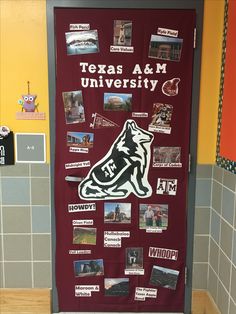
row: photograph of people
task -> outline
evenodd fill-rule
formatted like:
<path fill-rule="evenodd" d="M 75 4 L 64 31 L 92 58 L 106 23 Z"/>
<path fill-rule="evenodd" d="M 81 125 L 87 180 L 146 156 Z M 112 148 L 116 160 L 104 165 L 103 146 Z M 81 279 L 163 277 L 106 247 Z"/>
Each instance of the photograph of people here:
<path fill-rule="evenodd" d="M 163 218 L 167 217 L 167 215 L 161 211 L 161 209 L 158 205 L 154 215 L 154 221 L 156 226 L 159 227 L 163 227 L 163 221 L 162 223 Z"/>
<path fill-rule="evenodd" d="M 168 204 L 140 204 L 139 209 L 139 228 L 142 229 L 155 228 L 159 229 L 166 230 L 168 226 Z"/>
<path fill-rule="evenodd" d="M 150 205 L 148 205 L 147 209 L 144 214 L 144 219 L 146 226 L 153 226 L 154 214 L 153 209 L 152 211 L 152 206 Z"/>
<path fill-rule="evenodd" d="M 83 99 L 82 95 L 82 91 L 78 90 L 79 91 L 75 91 L 63 92 L 62 94 L 64 105 L 66 124 L 70 124 L 79 123 L 85 122 L 84 107 Z"/>
<path fill-rule="evenodd" d="M 107 223 L 131 223 L 131 203 L 121 203 L 105 202 L 104 205 L 104 222 Z"/>
<path fill-rule="evenodd" d="M 133 247 L 131 248 L 126 248 L 126 269 L 138 269 L 143 268 L 143 248 L 137 247 Z"/>

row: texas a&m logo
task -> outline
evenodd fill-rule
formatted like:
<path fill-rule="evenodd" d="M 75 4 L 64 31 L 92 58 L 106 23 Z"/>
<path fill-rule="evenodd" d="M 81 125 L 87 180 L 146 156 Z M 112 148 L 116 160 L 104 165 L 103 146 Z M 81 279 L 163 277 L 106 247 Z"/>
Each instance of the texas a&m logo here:
<path fill-rule="evenodd" d="M 157 183 L 157 185 L 156 194 L 169 195 L 176 195 L 177 189 L 177 179 L 170 179 L 162 178 L 158 178 Z"/>

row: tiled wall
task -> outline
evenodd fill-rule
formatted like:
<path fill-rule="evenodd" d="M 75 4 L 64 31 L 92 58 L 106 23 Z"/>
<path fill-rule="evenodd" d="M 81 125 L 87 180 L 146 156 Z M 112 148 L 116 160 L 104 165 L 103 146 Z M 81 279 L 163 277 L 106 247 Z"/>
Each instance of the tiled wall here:
<path fill-rule="evenodd" d="M 50 191 L 49 166 L 44 164 L 19 164 L 12 166 L 0 167 L 0 287 L 11 288 L 30 288 L 51 287 L 51 250 Z M 207 289 L 210 293 L 223 314 L 236 314 L 236 309 L 236 206 L 235 202 L 236 188 L 236 176 L 225 170 L 216 166 L 208 165 L 198 165 L 197 171 L 195 222 L 193 278 L 193 289 Z"/>
<path fill-rule="evenodd" d="M 193 260 L 194 258 L 193 271 L 193 287 L 196 289 L 207 289 L 208 269 L 209 243 L 210 226 L 211 208 L 211 202 L 212 180 L 212 165 L 198 165 L 197 168 L 196 196 L 195 207 L 195 219 L 194 242 L 194 253 Z"/>
<path fill-rule="evenodd" d="M 0 167 L 0 287 L 11 288 L 32 288 L 51 287 L 51 245 L 50 198 L 49 165 L 43 164 L 18 164 L 13 166 L 4 166 Z"/>
<path fill-rule="evenodd" d="M 222 314 L 236 314 L 236 212 L 236 175 L 216 166 L 199 166 L 197 170 L 196 206 L 195 217 L 195 230 L 194 253 L 194 264 L 193 287 L 196 289 L 207 289 L 210 293 L 218 306 Z"/>

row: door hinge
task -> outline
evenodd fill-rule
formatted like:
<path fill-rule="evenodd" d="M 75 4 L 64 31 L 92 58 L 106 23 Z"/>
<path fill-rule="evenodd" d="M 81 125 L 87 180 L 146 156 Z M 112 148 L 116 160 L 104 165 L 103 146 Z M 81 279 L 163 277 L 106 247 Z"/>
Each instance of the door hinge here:
<path fill-rule="evenodd" d="M 185 265 L 185 285 L 187 285 L 188 275 L 188 269 Z"/>
<path fill-rule="evenodd" d="M 196 35 L 197 31 L 195 27 L 194 29 L 194 38 L 193 47 L 195 50 L 196 46 Z"/>
<path fill-rule="evenodd" d="M 190 174 L 191 170 L 191 154 L 189 154 L 188 168 L 188 171 Z"/>

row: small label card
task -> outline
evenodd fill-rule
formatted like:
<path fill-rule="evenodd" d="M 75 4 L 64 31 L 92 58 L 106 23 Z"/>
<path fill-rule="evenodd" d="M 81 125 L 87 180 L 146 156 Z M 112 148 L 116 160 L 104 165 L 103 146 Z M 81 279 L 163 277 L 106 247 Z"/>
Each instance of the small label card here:
<path fill-rule="evenodd" d="M 75 288 L 75 296 L 78 297 L 91 297 L 91 293 L 94 292 L 99 292 L 100 290 L 100 289 L 99 285 L 76 285 Z"/>
<path fill-rule="evenodd" d="M 157 298 L 157 289 L 153 288 L 136 287 L 135 292 L 135 300 L 140 301 L 145 301 L 146 298 Z"/>

